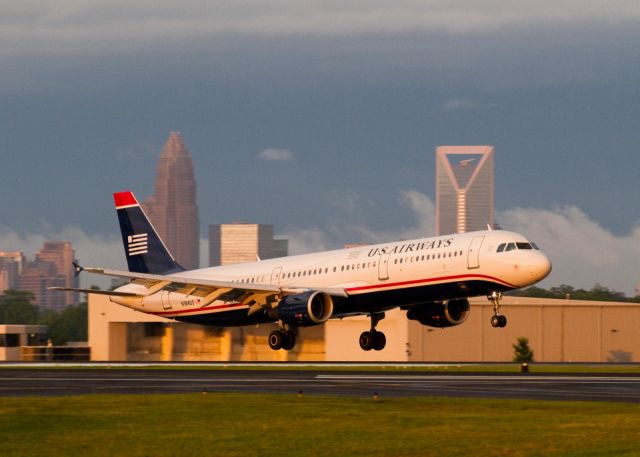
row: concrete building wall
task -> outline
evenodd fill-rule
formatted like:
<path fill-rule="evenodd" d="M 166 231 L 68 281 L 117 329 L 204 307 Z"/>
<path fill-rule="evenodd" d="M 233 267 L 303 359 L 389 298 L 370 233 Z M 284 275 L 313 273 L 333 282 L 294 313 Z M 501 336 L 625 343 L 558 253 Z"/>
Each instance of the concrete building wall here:
<path fill-rule="evenodd" d="M 386 318 L 379 322 L 377 329 L 385 333 L 388 343 L 383 351 L 363 351 L 358 344 L 360 334 L 370 328 L 370 319 L 365 316 L 351 317 L 340 320 L 331 320 L 325 324 L 326 337 L 325 341 L 327 361 L 366 361 L 370 362 L 387 361 L 410 361 L 409 355 L 410 327 L 405 312 L 398 309 L 386 313 Z"/>
<path fill-rule="evenodd" d="M 293 351 L 274 351 L 269 348 L 267 342 L 268 334 L 277 327 L 273 324 L 232 328 L 217 328 L 181 323 L 132 310 L 110 302 L 107 296 L 89 294 L 89 324 L 88 335 L 92 361 L 325 361 L 325 331 L 323 326 L 298 329 L 298 343 Z"/>
<path fill-rule="evenodd" d="M 21 346 L 35 346 L 45 344 L 47 330 L 46 326 L 40 325 L 6 325 L 0 325 L 0 361 L 21 361 Z"/>
<path fill-rule="evenodd" d="M 471 299 L 471 314 L 462 325 L 444 329 L 426 327 L 407 319 L 404 311 L 397 309 L 386 313 L 386 317 L 377 327 L 387 335 L 387 347 L 382 351 L 361 351 L 358 342 L 359 334 L 370 328 L 369 317 L 355 317 L 329 321 L 326 325 L 299 329 L 298 343 L 293 351 L 272 351 L 267 344 L 268 333 L 276 327 L 272 324 L 221 329 L 179 323 L 134 311 L 109 302 L 107 297 L 89 294 L 89 340 L 93 360 L 258 361 L 378 361 L 442 362 L 457 361 L 482 362 L 510 362 L 513 356 L 513 346 L 519 337 L 527 337 L 537 362 L 640 362 L 640 305 L 634 304 L 504 297 L 502 312 L 510 319 L 506 328 L 492 328 L 489 323 L 493 306 L 483 297 Z"/>

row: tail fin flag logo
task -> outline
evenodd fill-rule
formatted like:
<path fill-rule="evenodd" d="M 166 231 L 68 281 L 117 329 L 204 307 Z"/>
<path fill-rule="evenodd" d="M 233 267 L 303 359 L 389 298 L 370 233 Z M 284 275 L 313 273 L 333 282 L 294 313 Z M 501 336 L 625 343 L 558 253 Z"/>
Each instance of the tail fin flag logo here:
<path fill-rule="evenodd" d="M 148 236 L 147 232 L 142 234 L 136 234 L 127 236 L 128 254 L 130 256 L 139 255 L 148 253 Z"/>

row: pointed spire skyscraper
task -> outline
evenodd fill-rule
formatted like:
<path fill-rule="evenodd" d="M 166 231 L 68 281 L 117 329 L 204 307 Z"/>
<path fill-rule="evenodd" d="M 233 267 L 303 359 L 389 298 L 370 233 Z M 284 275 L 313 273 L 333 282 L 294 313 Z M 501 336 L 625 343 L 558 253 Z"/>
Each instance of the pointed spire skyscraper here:
<path fill-rule="evenodd" d="M 161 238 L 178 263 L 186 269 L 199 268 L 199 231 L 198 208 L 196 202 L 196 186 L 191 156 L 185 145 L 179 132 L 171 132 L 169 137 L 162 151 L 157 167 L 157 176 L 155 184 L 155 193 L 142 204 L 144 208 Z"/>

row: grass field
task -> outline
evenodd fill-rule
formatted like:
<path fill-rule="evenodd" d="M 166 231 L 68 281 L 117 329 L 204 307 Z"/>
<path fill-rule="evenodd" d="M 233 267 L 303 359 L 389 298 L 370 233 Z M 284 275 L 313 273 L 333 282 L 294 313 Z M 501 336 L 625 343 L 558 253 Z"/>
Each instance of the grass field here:
<path fill-rule="evenodd" d="M 397 399 L 374 399 L 280 395 L 211 394 L 173 395 L 90 395 L 74 397 L 0 398 L 0 455 L 5 456 L 272 456 L 551 456 L 640 456 L 640 405 L 614 403 L 558 402 L 429 398 Z"/>

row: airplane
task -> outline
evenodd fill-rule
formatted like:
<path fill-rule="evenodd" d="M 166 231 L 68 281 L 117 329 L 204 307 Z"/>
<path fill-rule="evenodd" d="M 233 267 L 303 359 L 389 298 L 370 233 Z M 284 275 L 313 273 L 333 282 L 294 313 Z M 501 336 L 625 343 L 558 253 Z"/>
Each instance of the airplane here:
<path fill-rule="evenodd" d="M 276 323 L 277 328 L 270 333 L 267 344 L 274 350 L 295 348 L 297 327 L 321 325 L 329 320 L 368 314 L 371 324 L 359 337 L 360 347 L 366 351 L 384 349 L 387 336 L 375 328 L 387 311 L 398 307 L 406 312 L 407 318 L 426 326 L 444 328 L 462 324 L 470 313 L 469 297 L 486 295 L 493 305 L 492 327 L 506 327 L 507 319 L 500 311 L 500 301 L 503 292 L 529 286 L 545 278 L 552 269 L 549 259 L 537 246 L 518 233 L 500 230 L 479 231 L 371 245 L 229 265 L 185 271 L 176 261 L 160 238 L 132 192 L 124 191 L 113 194 L 129 271 L 76 267 L 77 271 L 85 271 L 124 279 L 130 282 L 112 291 L 58 287 L 51 289 L 68 290 L 107 295 L 112 302 L 143 312 L 183 322 L 220 327 Z"/>

